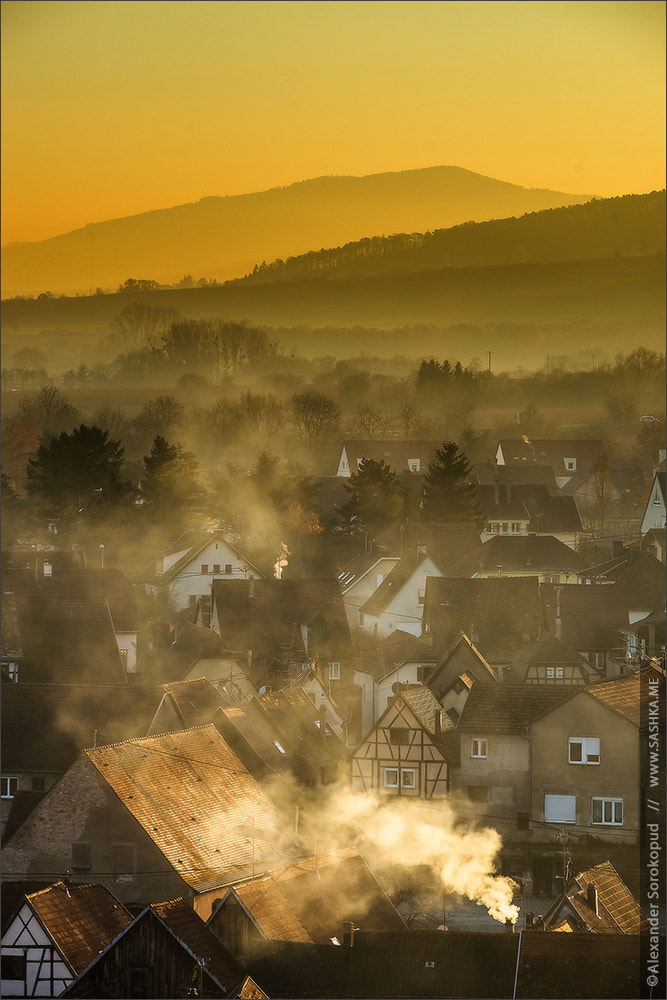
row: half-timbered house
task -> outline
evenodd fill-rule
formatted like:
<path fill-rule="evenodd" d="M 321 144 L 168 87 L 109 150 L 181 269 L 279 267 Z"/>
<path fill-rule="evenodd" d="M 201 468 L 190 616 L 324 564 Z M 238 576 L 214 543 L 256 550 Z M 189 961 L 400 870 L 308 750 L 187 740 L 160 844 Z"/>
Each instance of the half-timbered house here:
<path fill-rule="evenodd" d="M 354 791 L 373 791 L 385 794 L 429 799 L 443 797 L 447 794 L 449 782 L 449 759 L 455 751 L 453 736 L 454 727 L 429 689 L 421 685 L 410 685 L 394 698 L 352 757 L 352 785 Z"/>

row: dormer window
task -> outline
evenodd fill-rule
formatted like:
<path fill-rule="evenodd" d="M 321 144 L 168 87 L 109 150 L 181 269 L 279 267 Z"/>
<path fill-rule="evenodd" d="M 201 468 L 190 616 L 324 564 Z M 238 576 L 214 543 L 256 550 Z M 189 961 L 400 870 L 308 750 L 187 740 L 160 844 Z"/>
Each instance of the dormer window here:
<path fill-rule="evenodd" d="M 576 471 L 576 458 L 565 458 L 564 463 L 566 470 L 571 471 Z"/>

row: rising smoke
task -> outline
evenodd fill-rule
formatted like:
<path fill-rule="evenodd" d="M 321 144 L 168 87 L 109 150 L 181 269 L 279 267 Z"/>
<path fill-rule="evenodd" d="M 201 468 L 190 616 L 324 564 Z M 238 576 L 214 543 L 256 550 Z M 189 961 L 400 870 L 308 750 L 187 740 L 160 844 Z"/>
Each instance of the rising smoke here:
<path fill-rule="evenodd" d="M 373 868 L 378 870 L 398 865 L 408 869 L 427 867 L 443 890 L 458 894 L 486 907 L 490 916 L 499 922 L 516 921 L 520 910 L 511 902 L 517 887 L 513 879 L 495 874 L 495 861 L 502 844 L 499 832 L 489 828 L 477 828 L 459 818 L 453 806 L 446 801 L 430 802 L 408 798 L 379 799 L 369 794 L 355 794 L 347 788 L 339 787 L 329 794 L 325 803 L 304 815 L 302 826 L 303 836 L 326 851 L 355 844 Z"/>

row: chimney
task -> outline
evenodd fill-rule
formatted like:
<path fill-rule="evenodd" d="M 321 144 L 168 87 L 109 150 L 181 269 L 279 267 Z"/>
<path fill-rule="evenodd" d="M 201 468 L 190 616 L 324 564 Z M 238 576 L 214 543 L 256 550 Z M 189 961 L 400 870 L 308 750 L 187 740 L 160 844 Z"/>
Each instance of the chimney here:
<path fill-rule="evenodd" d="M 250 576 L 248 579 L 249 588 L 248 595 L 249 598 L 254 598 L 255 592 L 255 580 L 253 576 Z"/>
<path fill-rule="evenodd" d="M 442 710 L 436 709 L 435 714 L 435 735 L 440 736 L 442 732 Z"/>
<path fill-rule="evenodd" d="M 537 931 L 545 931 L 545 923 L 541 914 L 535 919 L 534 929 Z"/>
<path fill-rule="evenodd" d="M 594 912 L 596 916 L 599 916 L 598 894 L 597 889 L 594 883 L 589 883 L 587 887 L 587 900 L 590 907 Z"/>
<path fill-rule="evenodd" d="M 509 934 L 514 934 L 514 923 L 511 918 L 507 917 L 505 921 L 505 932 Z"/>
<path fill-rule="evenodd" d="M 528 910 L 525 915 L 525 930 L 533 930 L 534 928 L 535 920 L 534 913 Z"/>
<path fill-rule="evenodd" d="M 355 929 L 353 921 L 344 921 L 343 942 L 343 946 L 352 947 L 354 946 L 354 937 Z"/>

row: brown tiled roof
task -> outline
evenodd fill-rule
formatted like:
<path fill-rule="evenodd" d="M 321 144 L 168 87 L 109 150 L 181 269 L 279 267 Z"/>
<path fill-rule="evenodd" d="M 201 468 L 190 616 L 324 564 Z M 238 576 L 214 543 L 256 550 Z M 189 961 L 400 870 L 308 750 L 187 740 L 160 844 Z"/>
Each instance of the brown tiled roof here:
<path fill-rule="evenodd" d="M 249 581 L 214 580 L 212 586 L 213 600 L 218 616 L 220 634 L 228 648 L 262 651 L 279 657 L 282 645 L 295 637 L 298 641 L 298 656 L 304 652 L 299 626 L 313 625 L 319 619 L 326 623 L 326 635 L 318 650 L 333 648 L 339 651 L 338 659 L 343 659 L 352 653 L 348 621 L 338 583 L 335 579 L 256 580 L 252 584 L 252 595 Z"/>
<path fill-rule="evenodd" d="M 280 742 L 288 752 L 305 761 L 309 768 L 316 769 L 326 766 L 344 758 L 347 752 L 346 747 L 330 727 L 326 726 L 324 734 L 319 726 L 319 713 L 317 707 L 302 689 L 291 687 L 280 691 L 260 696 L 258 702 L 270 719 L 274 727 L 279 733 Z"/>
<path fill-rule="evenodd" d="M 648 684 L 641 682 L 649 676 L 658 679 L 659 675 L 651 666 L 641 670 L 637 670 L 591 685 L 586 689 L 587 693 L 609 708 L 621 715 L 638 727 L 642 724 L 642 709 L 646 709 L 650 694 Z"/>
<path fill-rule="evenodd" d="M 58 882 L 50 887 L 27 896 L 29 904 L 37 915 L 60 952 L 76 975 L 80 974 L 98 955 L 132 920 L 131 914 L 106 886 L 99 884 L 79 884 Z"/>
<path fill-rule="evenodd" d="M 227 705 L 228 701 L 205 677 L 195 679 L 164 684 L 164 691 L 181 723 L 182 728 L 191 728 L 213 722 L 215 718 L 217 710 Z"/>
<path fill-rule="evenodd" d="M 422 550 L 433 559 L 443 572 L 447 572 L 464 554 L 480 543 L 479 530 L 473 522 L 415 522 L 407 521 L 399 525 L 394 525 L 377 536 L 374 543 L 375 553 L 393 554 L 402 557 L 408 554 L 417 554 L 418 550 Z"/>
<path fill-rule="evenodd" d="M 207 925 L 182 897 L 170 901 L 151 904 L 151 909 L 174 935 L 184 944 L 197 959 L 204 959 L 206 971 L 228 992 L 241 983 L 245 976 L 245 968 L 216 936 Z"/>
<path fill-rule="evenodd" d="M 63 772 L 71 765 L 82 750 L 88 747 L 140 737 L 146 734 L 162 697 L 162 689 L 118 684 L 79 685 L 18 683 L 2 685 L 2 717 L 1 740 L 3 769 L 42 772 Z"/>
<path fill-rule="evenodd" d="M 430 931 L 375 932 L 362 930 L 355 932 L 353 947 L 291 942 L 258 941 L 253 943 L 248 964 L 249 972 L 271 997 L 313 998 L 317 997 L 344 998 L 363 997 L 368 999 L 417 997 L 423 1000 L 474 998 L 478 1000 L 502 1000 L 513 996 L 520 935 Z"/>
<path fill-rule="evenodd" d="M 72 683 L 103 684 L 122 683 L 125 679 L 107 600 L 22 599 L 17 597 L 16 607 L 23 651 L 21 675 L 24 680 L 44 683 L 56 680 Z"/>
<path fill-rule="evenodd" d="M 594 933 L 612 933 L 639 934 L 650 930 L 649 923 L 638 904 L 609 861 L 605 861 L 590 868 L 575 877 L 575 884 L 569 888 L 567 895 L 569 900 L 589 930 Z M 598 916 L 588 903 L 587 892 L 590 883 L 596 887 L 598 899 Z"/>
<path fill-rule="evenodd" d="M 629 627 L 629 596 L 625 586 L 613 584 L 603 586 L 567 584 L 560 587 L 561 637 L 564 642 L 575 649 L 605 651 L 623 646 L 624 642 L 623 632 Z M 541 588 L 543 597 L 547 627 L 552 634 L 556 634 L 557 585 L 544 583 Z"/>
<path fill-rule="evenodd" d="M 575 573 L 585 569 L 590 564 L 583 557 L 552 535 L 543 535 L 530 534 L 521 536 L 497 536 L 483 543 L 477 555 L 480 570 L 496 572 L 499 565 L 503 572 L 521 573 L 525 575 L 547 572 L 566 572 Z"/>
<path fill-rule="evenodd" d="M 349 921 L 366 930 L 395 931 L 405 929 L 403 921 L 360 854 L 352 847 L 334 853 L 308 857 L 274 870 L 269 873 L 302 922 L 314 941 L 325 943 L 334 935 L 342 939 L 344 921 Z"/>
<path fill-rule="evenodd" d="M 578 933 L 522 932 L 515 997 L 519 1000 L 601 1000 L 632 1000 L 640 995 L 641 971 L 640 936 Z"/>
<path fill-rule="evenodd" d="M 126 808 L 142 826 L 176 872 L 193 888 L 224 884 L 247 873 L 253 861 L 261 866 L 289 855 L 293 845 L 283 841 L 284 827 L 282 818 L 264 791 L 229 748 L 214 726 L 199 728 L 87 750 L 86 755 Z"/>
<path fill-rule="evenodd" d="M 489 649 L 509 648 L 522 642 L 524 635 L 535 638 L 543 624 L 543 609 L 537 576 L 485 579 L 427 578 L 424 621 L 432 635 L 434 643 L 452 641 L 459 632 L 469 633 L 471 629 L 479 636 L 478 646 L 489 660 Z"/>
<path fill-rule="evenodd" d="M 281 890 L 269 874 L 265 877 L 235 886 L 233 891 L 243 903 L 267 939 L 291 941 L 313 942 L 312 938 Z"/>
<path fill-rule="evenodd" d="M 424 555 L 418 557 L 410 556 L 404 558 L 395 566 L 361 608 L 361 612 L 370 615 L 380 615 L 387 606 L 406 584 L 414 573 L 427 558 L 433 563 L 433 559 Z"/>
<path fill-rule="evenodd" d="M 546 485 L 551 493 L 555 495 L 558 490 L 552 466 L 545 465 L 536 465 L 525 463 L 508 466 L 488 462 L 486 463 L 474 463 L 472 467 L 472 473 L 481 486 L 487 486 L 497 482 L 502 486 L 508 482 L 514 485 Z"/>
<path fill-rule="evenodd" d="M 224 708 L 216 715 L 215 724 L 229 744 L 251 772 L 256 776 L 257 758 L 261 761 L 263 774 L 276 773 L 289 780 L 306 780 L 309 776 L 309 770 L 306 763 L 286 740 L 284 746 L 282 732 L 274 723 L 259 700 L 255 699 L 249 703 Z M 281 752 L 278 743 L 285 752 Z"/>
<path fill-rule="evenodd" d="M 573 685 L 558 687 L 507 683 L 495 685 L 475 683 L 470 691 L 457 724 L 457 731 L 517 735 L 522 735 L 533 720 L 582 690 L 580 686 Z"/>
<path fill-rule="evenodd" d="M 432 737 L 436 735 L 436 713 L 441 713 L 441 720 L 442 730 L 452 729 L 453 725 L 449 717 L 442 712 L 442 708 L 428 687 L 424 685 L 412 685 L 401 691 L 401 697 L 410 707 L 419 721 Z"/>
<path fill-rule="evenodd" d="M 490 679 L 497 683 L 499 678 L 493 668 L 465 633 L 461 631 L 450 643 L 448 647 L 438 660 L 436 665 L 426 679 L 426 683 L 430 685 L 432 680 L 436 678 L 438 674 L 458 649 L 463 646 L 473 658 L 473 663 L 479 667 L 483 675 L 487 675 Z M 465 680 L 468 674 L 464 673 L 460 676 Z M 469 688 L 472 683 L 468 683 Z"/>

